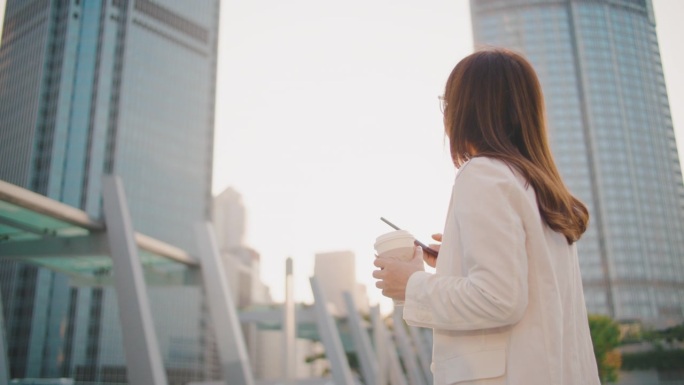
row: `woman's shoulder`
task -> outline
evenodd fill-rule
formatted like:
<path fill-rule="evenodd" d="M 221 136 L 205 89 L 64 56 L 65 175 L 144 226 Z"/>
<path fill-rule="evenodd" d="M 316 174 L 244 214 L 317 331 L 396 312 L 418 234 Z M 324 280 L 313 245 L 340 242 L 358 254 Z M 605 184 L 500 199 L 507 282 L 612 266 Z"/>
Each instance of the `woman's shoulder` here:
<path fill-rule="evenodd" d="M 461 166 L 456 176 L 456 180 L 463 179 L 462 183 L 488 184 L 493 185 L 504 185 L 508 184 L 519 185 L 519 178 L 518 173 L 514 171 L 514 168 L 505 162 L 497 158 L 482 156 L 478 156 L 469 160 Z"/>
<path fill-rule="evenodd" d="M 453 187 L 452 196 L 457 206 L 469 210 L 482 205 L 494 205 L 507 204 L 512 206 L 531 207 L 537 205 L 529 205 L 536 199 L 532 188 L 518 172 L 509 164 L 496 158 L 480 156 L 471 159 L 460 168 Z"/>

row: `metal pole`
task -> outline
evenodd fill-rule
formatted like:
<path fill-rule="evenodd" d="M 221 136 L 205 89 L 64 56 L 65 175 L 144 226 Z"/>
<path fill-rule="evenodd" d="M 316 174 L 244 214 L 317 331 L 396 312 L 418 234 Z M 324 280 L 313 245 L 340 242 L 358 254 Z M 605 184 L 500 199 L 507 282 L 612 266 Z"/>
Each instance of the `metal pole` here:
<path fill-rule="evenodd" d="M 129 211 L 121 179 L 116 176 L 105 176 L 103 180 L 103 202 L 106 226 L 114 274 L 114 285 L 116 290 L 126 363 L 129 382 L 134 385 L 167 385 L 167 380 L 154 327 L 148 296 L 144 280 L 143 268 L 140 261 Z"/>
<path fill-rule="evenodd" d="M 285 299 L 283 311 L 283 331 L 284 339 L 283 358 L 281 362 L 284 364 L 284 379 L 287 384 L 294 384 L 296 375 L 295 371 L 296 361 L 296 348 L 295 344 L 296 332 L 295 307 L 294 301 L 293 282 L 293 263 L 292 258 L 288 257 L 286 261 Z"/>
<path fill-rule="evenodd" d="M 236 308 L 234 304 L 229 285 L 221 259 L 213 228 L 210 223 L 200 223 L 195 226 L 201 263 L 201 269 L 219 353 L 226 383 L 232 385 L 253 385 L 254 382 L 241 327 Z"/>
<path fill-rule="evenodd" d="M 422 374 L 418 367 L 416 353 L 415 349 L 413 349 L 406 332 L 405 325 L 401 312 L 395 310 L 393 314 L 394 326 L 394 334 L 399 346 L 405 367 L 408 373 L 409 382 L 413 385 L 426 385 Z"/>
<path fill-rule="evenodd" d="M 343 295 L 346 304 L 349 322 L 352 336 L 361 367 L 363 377 L 365 385 L 376 385 L 378 366 L 377 358 L 374 354 L 368 333 L 364 326 L 361 318 L 350 293 L 346 290 Z"/>
<path fill-rule="evenodd" d="M 431 347 L 426 344 L 424 337 L 424 329 L 413 326 L 409 326 L 409 330 L 416 349 L 418 355 L 418 359 L 421 365 L 426 382 L 430 384 L 433 377 L 430 369 L 432 350 L 431 352 Z"/>
<path fill-rule="evenodd" d="M 378 355 L 378 359 L 380 363 L 376 385 L 387 385 L 388 379 L 391 385 L 407 385 L 407 384 L 396 349 L 396 346 L 391 336 L 387 331 L 386 325 L 382 319 L 377 306 L 371 309 L 371 315 L 374 331 L 376 347 L 376 351 Z"/>
<path fill-rule="evenodd" d="M 327 309 L 327 303 L 316 277 L 311 277 L 310 282 L 314 297 L 314 304 L 319 334 L 325 348 L 326 355 L 330 363 L 333 380 L 336 385 L 354 385 L 354 381 L 351 372 L 347 358 L 345 354 L 338 329 L 332 316 Z"/>
<path fill-rule="evenodd" d="M 383 322 L 379 310 L 379 304 L 370 309 L 371 320 L 373 331 L 373 339 L 378 366 L 375 381 L 375 385 L 387 385 L 388 364 L 387 359 L 386 344 L 387 338 Z"/>

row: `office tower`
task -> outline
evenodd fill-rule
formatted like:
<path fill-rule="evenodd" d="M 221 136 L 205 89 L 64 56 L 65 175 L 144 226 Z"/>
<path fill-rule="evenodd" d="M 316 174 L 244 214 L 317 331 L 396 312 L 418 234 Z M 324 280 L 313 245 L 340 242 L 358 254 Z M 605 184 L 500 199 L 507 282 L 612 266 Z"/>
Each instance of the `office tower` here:
<path fill-rule="evenodd" d="M 0 179 L 39 193 L 87 212 L 94 220 L 102 220 L 102 175 L 115 174 L 122 178 L 135 230 L 195 254 L 194 223 L 210 219 L 212 162 L 219 0 L 186 1 L 182 0 L 71 0 L 7 0 L 0 53 Z M 5 320 L 9 334 L 9 358 L 12 377 L 74 377 L 82 381 L 124 381 L 120 348 L 120 328 L 113 291 L 107 287 L 76 287 L 62 274 L 24 264 L 3 262 L 0 270 Z M 183 344 L 197 350 L 211 337 L 192 335 L 200 342 L 177 341 L 175 346 L 163 346 L 166 362 L 185 361 L 189 366 L 179 368 L 188 372 L 199 370 L 178 349 Z M 186 298 L 194 298 L 184 320 L 194 324 L 206 321 L 207 311 L 195 287 L 184 291 Z M 170 317 L 157 322 L 177 329 Z M 168 275 L 182 282 L 184 275 L 177 272 Z M 161 305 L 155 310 L 162 313 L 169 310 Z M 199 378 L 192 373 L 178 378 Z M 165 291 L 167 302 L 172 292 Z"/>
<path fill-rule="evenodd" d="M 590 312 L 610 315 L 620 320 L 639 320 L 654 325 L 669 325 L 684 321 L 684 189 L 660 56 L 651 0 L 470 0 L 475 48 L 490 46 L 506 47 L 523 53 L 536 68 L 544 91 L 548 124 L 553 151 L 561 173 L 571 191 L 588 205 L 591 217 L 589 229 L 578 244 L 587 305 Z"/>
<path fill-rule="evenodd" d="M 344 292 L 349 292 L 358 310 L 365 313 L 369 311 L 369 305 L 364 285 L 359 284 L 356 279 L 356 266 L 354 253 L 349 251 L 335 251 L 333 252 L 323 252 L 315 254 L 314 276 L 318 278 L 321 288 L 330 308 L 332 314 L 340 316 L 346 316 L 347 312 L 347 307 L 343 295 Z"/>
<path fill-rule="evenodd" d="M 0 62 L 0 179 L 23 187 L 84 210 L 94 218 L 100 218 L 101 175 L 112 173 L 122 177 L 136 230 L 187 250 L 195 250 L 192 223 L 209 219 L 211 206 L 211 182 L 218 18 L 218 0 L 188 1 L 181 0 L 87 1 L 8 0 L 6 9 Z"/>
<path fill-rule="evenodd" d="M 246 245 L 244 238 L 247 217 L 241 194 L 230 186 L 213 198 L 213 214 L 212 218 L 220 253 L 225 269 L 226 276 L 237 307 L 242 308 L 254 304 L 266 304 L 272 302 L 269 289 L 262 281 L 260 277 L 260 257 L 259 253 Z"/>
<path fill-rule="evenodd" d="M 246 209 L 243 203 L 241 194 L 233 188 L 229 187 L 213 198 L 213 214 L 212 218 L 217 235 L 217 239 L 220 251 L 227 251 L 244 246 L 244 242 L 246 223 L 247 218 Z"/>
<path fill-rule="evenodd" d="M 263 382 L 282 381 L 285 370 L 284 365 L 286 361 L 283 357 L 283 332 L 279 330 L 260 330 L 254 337 L 250 352 L 253 352 L 253 369 L 257 380 Z M 314 378 L 321 378 L 329 369 L 329 364 L 325 356 L 325 350 L 321 342 L 298 337 L 295 341 L 294 353 L 295 357 L 292 361 L 296 365 L 290 370 L 296 378 L 304 381 Z M 313 359 L 322 355 L 322 359 Z"/>

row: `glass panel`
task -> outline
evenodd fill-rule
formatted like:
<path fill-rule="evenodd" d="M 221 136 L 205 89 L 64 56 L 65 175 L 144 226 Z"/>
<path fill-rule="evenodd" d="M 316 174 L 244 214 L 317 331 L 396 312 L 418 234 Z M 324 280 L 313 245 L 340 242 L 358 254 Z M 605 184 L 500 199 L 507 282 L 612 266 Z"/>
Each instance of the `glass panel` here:
<path fill-rule="evenodd" d="M 17 230 L 28 229 L 37 233 L 53 236 L 75 236 L 89 234 L 88 230 L 60 220 L 36 212 L 4 201 L 0 201 L 0 221 L 6 218 L 4 226 L 12 226 L 13 222 L 17 224 Z M 0 233 L 8 236 L 12 239 L 16 239 L 21 238 L 21 233 L 28 231 L 26 230 L 14 233 Z"/>

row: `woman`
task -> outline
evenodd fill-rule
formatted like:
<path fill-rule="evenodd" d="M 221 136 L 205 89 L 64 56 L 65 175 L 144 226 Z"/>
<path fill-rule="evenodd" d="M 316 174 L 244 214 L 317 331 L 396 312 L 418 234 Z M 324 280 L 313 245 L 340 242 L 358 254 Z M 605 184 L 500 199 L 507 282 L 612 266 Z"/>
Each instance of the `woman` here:
<path fill-rule="evenodd" d="M 434 337 L 432 370 L 435 384 L 578 385 L 600 385 L 590 334 L 575 243 L 586 229 L 588 218 L 587 208 L 567 190 L 554 163 L 547 138 L 541 88 L 533 67 L 520 55 L 502 48 L 475 52 L 457 64 L 447 81 L 444 99 L 444 121 L 454 165 L 458 168 L 443 234 L 433 237 L 441 242 L 438 258 L 425 258 L 426 263 L 436 268 L 434 274 L 423 271 L 423 249 L 416 247 L 413 260 L 406 262 L 376 257 L 374 276 L 384 296 L 405 301 L 403 317 L 409 325 L 432 328 Z"/>

